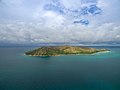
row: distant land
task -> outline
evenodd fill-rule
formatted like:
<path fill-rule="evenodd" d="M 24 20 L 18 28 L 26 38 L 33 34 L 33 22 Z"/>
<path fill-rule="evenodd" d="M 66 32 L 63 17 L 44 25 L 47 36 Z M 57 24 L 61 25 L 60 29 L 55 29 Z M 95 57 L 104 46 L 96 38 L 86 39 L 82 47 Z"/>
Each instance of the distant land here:
<path fill-rule="evenodd" d="M 104 52 L 109 51 L 111 50 L 103 49 L 99 49 L 86 47 L 80 46 L 43 46 L 34 50 L 25 52 L 25 55 L 34 56 L 56 56 L 69 55 L 73 55 L 88 54 L 92 54 L 100 52 Z"/>

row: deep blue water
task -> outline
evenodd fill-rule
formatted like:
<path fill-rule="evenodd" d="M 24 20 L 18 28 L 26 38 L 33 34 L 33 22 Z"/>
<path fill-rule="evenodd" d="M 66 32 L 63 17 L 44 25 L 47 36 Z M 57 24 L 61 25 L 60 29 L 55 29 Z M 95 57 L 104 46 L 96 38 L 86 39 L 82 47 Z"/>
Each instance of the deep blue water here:
<path fill-rule="evenodd" d="M 120 47 L 103 47 L 101 48 L 106 48 L 111 50 L 112 52 L 107 53 L 103 53 L 92 55 L 88 55 L 70 56 L 66 56 L 46 57 L 34 57 L 26 56 L 25 57 L 24 52 L 35 48 L 37 47 L 0 47 L 0 90 L 120 90 Z M 98 47 L 96 48 L 100 48 L 102 47 Z"/>

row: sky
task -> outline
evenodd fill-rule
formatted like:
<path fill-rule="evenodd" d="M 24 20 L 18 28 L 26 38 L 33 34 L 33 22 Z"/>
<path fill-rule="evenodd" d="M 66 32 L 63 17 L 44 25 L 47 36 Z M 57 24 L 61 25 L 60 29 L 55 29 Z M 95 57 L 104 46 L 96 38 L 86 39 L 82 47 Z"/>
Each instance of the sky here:
<path fill-rule="evenodd" d="M 77 44 L 104 44 L 113 45 L 120 44 L 120 5 L 120 0 L 0 0 L 0 44 L 31 44 L 52 43 L 64 43 L 68 44 L 72 43 Z"/>

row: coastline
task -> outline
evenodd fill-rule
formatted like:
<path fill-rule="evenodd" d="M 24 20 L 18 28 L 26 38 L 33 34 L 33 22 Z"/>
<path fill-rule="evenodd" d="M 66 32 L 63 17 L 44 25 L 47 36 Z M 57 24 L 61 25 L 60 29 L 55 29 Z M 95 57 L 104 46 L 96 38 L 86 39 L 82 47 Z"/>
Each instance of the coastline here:
<path fill-rule="evenodd" d="M 53 56 L 59 56 L 74 55 L 93 55 L 98 53 L 109 52 L 110 50 L 102 48 L 100 49 L 85 47 L 81 46 L 83 47 L 77 46 L 44 46 L 39 48 L 38 48 L 31 51 L 29 51 L 25 52 L 25 55 L 32 56 L 38 56 L 42 57 Z"/>
<path fill-rule="evenodd" d="M 99 52 L 90 54 L 65 54 L 55 55 L 28 55 L 24 54 L 25 56 L 36 57 L 51 57 L 64 56 L 73 56 L 74 55 L 74 56 L 87 55 L 96 55 L 104 53 L 108 53 L 112 51 L 101 51 L 103 52 Z"/>

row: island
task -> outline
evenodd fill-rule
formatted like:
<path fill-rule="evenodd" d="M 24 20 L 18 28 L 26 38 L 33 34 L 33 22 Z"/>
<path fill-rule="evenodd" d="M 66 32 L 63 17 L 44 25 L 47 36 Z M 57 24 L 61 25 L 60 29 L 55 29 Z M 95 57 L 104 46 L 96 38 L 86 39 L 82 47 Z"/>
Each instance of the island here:
<path fill-rule="evenodd" d="M 94 54 L 100 52 L 107 52 L 111 50 L 105 49 L 100 49 L 92 48 L 81 46 L 43 46 L 34 50 L 25 52 L 25 55 L 34 56 L 55 56 L 70 55 L 74 55 L 89 54 Z"/>

